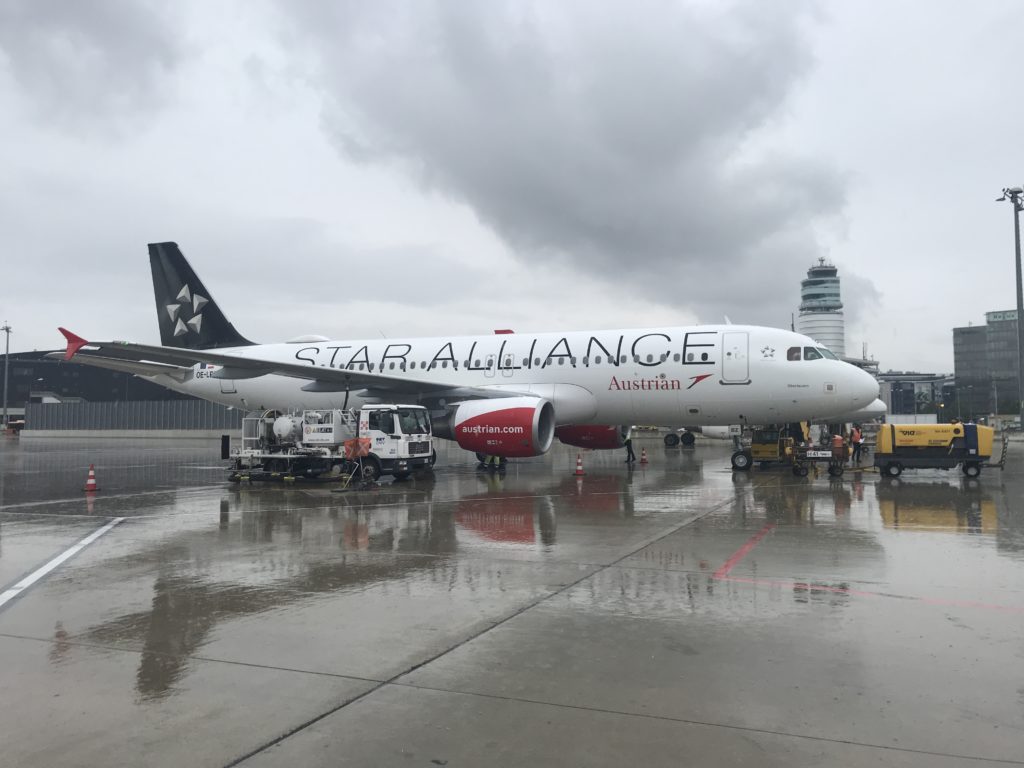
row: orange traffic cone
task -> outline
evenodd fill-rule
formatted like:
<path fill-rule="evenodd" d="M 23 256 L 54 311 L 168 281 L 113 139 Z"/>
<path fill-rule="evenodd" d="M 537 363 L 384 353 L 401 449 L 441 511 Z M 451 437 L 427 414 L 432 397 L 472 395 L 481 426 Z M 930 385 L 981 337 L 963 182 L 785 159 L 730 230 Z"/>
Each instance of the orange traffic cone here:
<path fill-rule="evenodd" d="M 578 453 L 575 473 L 575 476 L 583 476 L 585 473 L 583 467 L 581 454 Z"/>
<path fill-rule="evenodd" d="M 640 461 L 641 464 L 646 464 L 648 463 L 648 459 L 647 455 L 646 448 L 643 448 L 642 451 Z"/>
<path fill-rule="evenodd" d="M 86 483 L 83 490 L 86 492 L 95 492 L 99 490 L 96 479 L 94 465 L 90 464 Z"/>

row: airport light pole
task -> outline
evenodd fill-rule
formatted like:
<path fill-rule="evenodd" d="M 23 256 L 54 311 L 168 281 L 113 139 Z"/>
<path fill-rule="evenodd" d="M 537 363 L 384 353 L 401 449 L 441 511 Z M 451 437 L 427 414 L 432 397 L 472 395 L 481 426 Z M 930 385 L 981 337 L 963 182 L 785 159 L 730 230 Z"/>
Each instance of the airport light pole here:
<path fill-rule="evenodd" d="M 0 329 L 6 334 L 4 364 L 3 406 L 3 425 L 5 429 L 9 425 L 8 412 L 8 379 L 9 357 L 9 342 L 10 334 L 12 330 L 9 324 L 5 321 L 4 325 Z"/>
<path fill-rule="evenodd" d="M 996 201 L 1004 201 L 1009 200 L 1013 206 L 1014 222 L 1016 281 L 1017 322 L 1018 372 L 1018 411 L 1021 427 L 1024 428 L 1024 291 L 1022 291 L 1022 275 L 1021 252 L 1020 223 L 1019 214 L 1024 208 L 1024 190 L 1020 187 L 1004 188 L 1001 197 Z"/>

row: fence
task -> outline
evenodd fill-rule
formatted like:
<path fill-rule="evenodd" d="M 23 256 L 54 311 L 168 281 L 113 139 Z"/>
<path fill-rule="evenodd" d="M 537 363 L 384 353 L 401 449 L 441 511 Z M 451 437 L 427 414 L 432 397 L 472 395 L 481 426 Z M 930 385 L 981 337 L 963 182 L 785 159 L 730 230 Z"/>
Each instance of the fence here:
<path fill-rule="evenodd" d="M 33 431 L 78 430 L 213 430 L 240 431 L 243 412 L 204 400 L 169 400 L 161 401 L 93 402 L 26 404 L 25 429 Z"/>

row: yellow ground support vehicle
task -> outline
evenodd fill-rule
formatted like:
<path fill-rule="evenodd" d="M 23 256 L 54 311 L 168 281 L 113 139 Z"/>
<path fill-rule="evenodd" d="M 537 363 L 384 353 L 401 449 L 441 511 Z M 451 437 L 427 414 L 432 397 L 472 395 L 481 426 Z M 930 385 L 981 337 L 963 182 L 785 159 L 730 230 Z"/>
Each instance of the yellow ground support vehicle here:
<path fill-rule="evenodd" d="M 763 428 L 752 431 L 749 446 L 735 452 L 731 458 L 731 463 L 734 470 L 744 471 L 749 469 L 754 462 L 758 462 L 764 468 L 768 463 L 778 462 L 791 463 L 795 448 L 795 441 L 787 432 L 776 427 Z"/>
<path fill-rule="evenodd" d="M 774 426 L 754 430 L 751 434 L 749 446 L 735 452 L 731 457 L 732 469 L 742 471 L 748 470 L 755 461 L 762 469 L 773 463 L 789 464 L 796 476 L 807 476 L 810 464 L 823 463 L 828 464 L 828 473 L 833 476 L 843 475 L 845 462 L 849 456 L 849 446 L 842 437 L 834 436 L 829 445 L 815 446 L 810 443 L 810 425 L 805 421 L 780 427 Z"/>
<path fill-rule="evenodd" d="M 949 469 L 961 464 L 963 473 L 969 477 L 976 477 L 980 474 L 981 468 L 992 456 L 994 431 L 991 427 L 956 422 L 949 424 L 884 424 L 879 430 L 876 440 L 874 464 L 882 473 L 897 478 L 905 468 L 934 468 Z"/>

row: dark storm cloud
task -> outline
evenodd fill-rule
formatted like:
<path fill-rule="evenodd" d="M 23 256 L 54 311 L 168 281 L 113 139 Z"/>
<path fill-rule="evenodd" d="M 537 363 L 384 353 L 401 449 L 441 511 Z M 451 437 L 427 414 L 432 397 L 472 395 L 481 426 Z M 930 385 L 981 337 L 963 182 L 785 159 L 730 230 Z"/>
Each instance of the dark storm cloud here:
<path fill-rule="evenodd" d="M 9 70 L 35 109 L 45 118 L 87 129 L 94 120 L 133 113 L 138 118 L 137 110 L 158 105 L 166 96 L 166 84 L 163 77 L 179 60 L 182 52 L 177 25 L 167 4 L 149 3 L 139 0 L 8 0 L 0 5 L 0 48 Z"/>
<path fill-rule="evenodd" d="M 583 271 L 615 278 L 635 297 L 691 307 L 707 321 L 728 312 L 734 321 L 786 323 L 797 300 L 798 281 L 819 252 L 811 224 L 839 212 L 845 199 L 840 174 L 809 159 L 766 150 L 762 131 L 781 118 L 790 92 L 811 65 L 806 30 L 813 20 L 797 6 L 743 0 L 729 5 L 650 2 L 615 4 L 430 3 L 333 6 L 317 2 L 280 4 L 296 35 L 314 43 L 319 83 L 325 94 L 325 126 L 337 145 L 350 159 L 401 164 L 426 187 L 466 203 L 528 263 L 555 258 Z"/>

